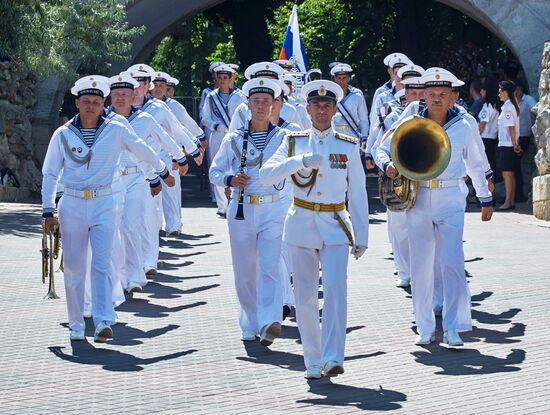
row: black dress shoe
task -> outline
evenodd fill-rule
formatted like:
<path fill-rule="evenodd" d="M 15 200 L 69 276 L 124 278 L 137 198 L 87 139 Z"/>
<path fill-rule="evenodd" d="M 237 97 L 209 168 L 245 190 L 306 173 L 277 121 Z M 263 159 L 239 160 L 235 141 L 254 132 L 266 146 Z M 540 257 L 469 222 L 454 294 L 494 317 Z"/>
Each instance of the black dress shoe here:
<path fill-rule="evenodd" d="M 506 208 L 500 207 L 496 209 L 499 211 L 508 211 L 515 210 L 515 205 L 512 205 Z"/>
<path fill-rule="evenodd" d="M 284 305 L 283 308 L 283 320 L 285 320 L 291 313 L 291 307 L 287 305 Z"/>

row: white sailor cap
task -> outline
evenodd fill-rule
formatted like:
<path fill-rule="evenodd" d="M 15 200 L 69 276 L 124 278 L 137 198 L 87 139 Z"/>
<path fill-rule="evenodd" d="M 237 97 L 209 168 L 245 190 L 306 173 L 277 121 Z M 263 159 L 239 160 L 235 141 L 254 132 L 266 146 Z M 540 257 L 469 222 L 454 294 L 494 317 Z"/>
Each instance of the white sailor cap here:
<path fill-rule="evenodd" d="M 289 86 L 285 83 L 285 80 L 278 79 L 276 81 L 279 85 L 281 89 L 281 93 L 286 96 L 287 96 L 290 94 L 290 90 Z M 278 95 L 274 96 L 277 97 L 277 96 Z"/>
<path fill-rule="evenodd" d="M 123 72 L 118 75 L 112 76 L 114 77 L 109 78 L 109 85 L 111 90 L 125 88 L 130 89 L 134 89 L 139 87 L 139 82 L 132 77 L 130 75 L 128 72 Z"/>
<path fill-rule="evenodd" d="M 389 66 L 390 61 L 392 58 L 396 58 L 400 57 L 405 59 L 409 59 L 408 58 L 405 54 L 396 52 L 392 53 L 391 53 L 386 56 L 383 61 L 384 65 Z"/>
<path fill-rule="evenodd" d="M 219 66 L 225 64 L 222 62 L 216 62 L 212 63 L 209 67 L 209 71 L 210 73 L 214 72 L 214 69 Z"/>
<path fill-rule="evenodd" d="M 439 86 L 452 88 L 457 87 L 464 85 L 463 81 L 458 80 L 456 76 L 449 71 L 442 68 L 437 67 L 433 67 L 426 70 L 424 74 L 421 78 L 421 82 L 424 83 L 426 88 Z"/>
<path fill-rule="evenodd" d="M 222 64 L 214 68 L 214 72 L 218 75 L 225 74 L 231 76 L 236 73 L 235 69 L 234 69 L 230 66 L 226 64 Z"/>
<path fill-rule="evenodd" d="M 328 67 L 330 68 L 328 69 L 332 69 L 335 66 L 337 65 L 344 64 L 344 63 L 337 61 L 329 63 Z"/>
<path fill-rule="evenodd" d="M 235 70 L 236 72 L 239 68 L 239 65 L 231 63 L 228 63 L 227 66 L 228 66 Z"/>
<path fill-rule="evenodd" d="M 331 76 L 340 75 L 347 75 L 352 74 L 353 70 L 350 65 L 343 63 L 339 63 L 331 68 L 330 73 Z"/>
<path fill-rule="evenodd" d="M 388 65 L 390 68 L 397 69 L 407 65 L 412 65 L 413 63 L 411 60 L 406 57 L 400 56 L 395 56 L 397 57 L 393 57 L 389 60 Z"/>
<path fill-rule="evenodd" d="M 276 79 L 275 80 L 264 78 L 256 78 L 249 80 L 243 84 L 242 89 L 243 93 L 248 97 L 256 93 L 265 93 L 270 94 L 273 98 L 278 97 L 281 93 L 281 87 Z"/>
<path fill-rule="evenodd" d="M 167 86 L 175 87 L 176 86 L 179 84 L 179 80 L 177 78 L 173 77 L 169 77 L 169 79 L 167 79 Z"/>
<path fill-rule="evenodd" d="M 405 87 L 407 89 L 424 89 L 425 87 L 424 83 L 422 81 L 420 76 L 416 77 L 412 77 L 402 81 L 401 82 Z"/>
<path fill-rule="evenodd" d="M 294 85 L 294 84 L 297 80 L 295 76 L 294 76 L 290 73 L 285 73 L 282 79 L 285 84 L 290 84 Z"/>
<path fill-rule="evenodd" d="M 76 81 L 74 85 L 71 89 L 71 93 L 75 96 L 80 97 L 84 95 L 94 95 L 102 97 L 106 97 L 109 95 L 110 91 L 108 80 L 108 78 L 101 76 L 89 75 L 91 76 L 86 76 Z"/>
<path fill-rule="evenodd" d="M 341 87 L 334 82 L 327 80 L 316 80 L 310 82 L 306 84 L 301 88 L 301 92 L 302 96 L 308 103 L 311 101 L 328 99 L 337 102 L 343 98 L 343 91 Z"/>
<path fill-rule="evenodd" d="M 141 63 L 143 64 L 136 64 L 129 67 L 126 72 L 129 72 L 131 76 L 135 79 L 139 81 L 143 80 L 144 81 L 148 80 L 153 81 L 155 77 L 155 70 L 151 66 Z"/>
<path fill-rule="evenodd" d="M 419 77 L 423 75 L 425 71 L 425 69 L 419 65 L 413 64 L 411 63 L 399 68 L 397 74 L 400 79 L 402 79 L 405 77 L 409 77 L 413 76 L 415 77 Z"/>
<path fill-rule="evenodd" d="M 399 101 L 403 98 L 405 97 L 405 88 L 402 89 L 398 91 L 394 94 L 395 99 Z"/>
<path fill-rule="evenodd" d="M 276 64 L 272 62 L 260 62 L 250 65 L 245 71 L 245 75 L 246 79 L 251 79 L 261 77 L 273 77 L 277 79 L 281 78 L 285 72 L 283 68 Z"/>
<path fill-rule="evenodd" d="M 171 76 L 168 73 L 160 71 L 156 71 L 155 73 L 155 77 L 154 81 L 157 82 L 164 82 L 166 83 Z"/>

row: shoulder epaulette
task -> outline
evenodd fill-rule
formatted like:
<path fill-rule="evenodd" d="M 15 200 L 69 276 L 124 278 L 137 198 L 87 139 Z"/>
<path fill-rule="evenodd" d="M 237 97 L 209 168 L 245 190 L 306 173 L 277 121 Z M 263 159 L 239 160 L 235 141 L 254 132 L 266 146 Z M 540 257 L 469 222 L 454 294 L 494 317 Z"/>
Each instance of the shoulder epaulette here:
<path fill-rule="evenodd" d="M 286 134 L 287 137 L 309 137 L 309 131 L 305 130 L 307 131 L 292 131 Z"/>
<path fill-rule="evenodd" d="M 338 133 L 335 133 L 335 137 L 338 139 L 355 144 L 357 144 L 359 140 L 355 137 L 340 133 L 336 132 Z"/>

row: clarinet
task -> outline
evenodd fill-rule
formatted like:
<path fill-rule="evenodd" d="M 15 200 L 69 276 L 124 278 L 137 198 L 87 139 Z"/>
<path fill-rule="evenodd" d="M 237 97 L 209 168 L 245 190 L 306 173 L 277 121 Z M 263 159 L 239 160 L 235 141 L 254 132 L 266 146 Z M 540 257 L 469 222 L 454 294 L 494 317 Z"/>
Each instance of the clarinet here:
<path fill-rule="evenodd" d="M 248 137 L 249 133 L 248 128 L 244 131 L 242 150 L 241 156 L 239 174 L 246 174 L 246 161 L 247 155 Z M 241 188 L 240 192 L 235 220 L 244 220 L 244 188 Z"/>

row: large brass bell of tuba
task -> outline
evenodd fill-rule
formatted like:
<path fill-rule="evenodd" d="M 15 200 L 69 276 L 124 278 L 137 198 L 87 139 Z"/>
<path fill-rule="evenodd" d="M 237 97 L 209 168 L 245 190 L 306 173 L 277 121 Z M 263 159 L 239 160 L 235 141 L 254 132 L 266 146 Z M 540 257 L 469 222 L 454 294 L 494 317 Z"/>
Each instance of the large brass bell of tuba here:
<path fill-rule="evenodd" d="M 444 129 L 437 123 L 427 118 L 415 117 L 400 125 L 393 133 L 391 139 L 390 152 L 392 161 L 400 174 L 394 179 L 390 179 L 382 171 L 379 182 L 379 189 L 381 201 L 390 211 L 398 212 L 407 210 L 414 206 L 419 181 L 425 181 L 433 179 L 440 175 L 448 166 L 451 155 L 451 146 L 450 141 Z"/>

